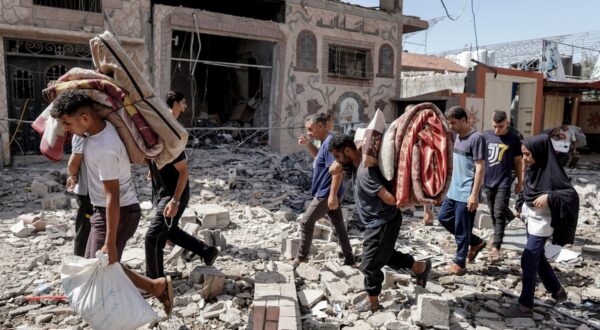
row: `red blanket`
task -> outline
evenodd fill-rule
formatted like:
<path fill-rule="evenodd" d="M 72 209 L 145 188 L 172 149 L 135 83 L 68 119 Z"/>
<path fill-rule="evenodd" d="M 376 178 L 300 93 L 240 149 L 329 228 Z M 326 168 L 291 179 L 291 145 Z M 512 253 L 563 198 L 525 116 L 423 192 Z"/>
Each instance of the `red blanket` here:
<path fill-rule="evenodd" d="M 421 103 L 409 109 L 400 118 L 396 132 L 395 146 L 398 151 L 397 167 L 394 178 L 394 191 L 399 207 L 405 207 L 416 205 L 438 204 L 444 197 L 449 187 L 452 169 L 452 136 L 447 122 L 443 113 L 433 103 Z"/>

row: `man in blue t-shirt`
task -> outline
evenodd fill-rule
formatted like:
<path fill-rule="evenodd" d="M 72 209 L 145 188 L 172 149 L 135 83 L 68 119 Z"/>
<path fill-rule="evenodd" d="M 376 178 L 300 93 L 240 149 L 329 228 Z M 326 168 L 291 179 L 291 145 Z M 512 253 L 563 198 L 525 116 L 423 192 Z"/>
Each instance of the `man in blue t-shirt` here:
<path fill-rule="evenodd" d="M 453 264 L 448 267 L 447 272 L 453 274 L 461 276 L 466 274 L 466 262 L 473 262 L 478 254 L 486 245 L 482 239 L 472 233 L 475 215 L 479 202 L 479 196 L 484 174 L 485 144 L 482 134 L 470 127 L 467 121 L 467 114 L 465 110 L 457 105 L 448 110 L 446 114 L 451 130 L 456 133 L 453 154 L 453 172 L 449 191 L 446 198 L 443 202 L 440 210 L 438 219 L 443 227 L 455 236 L 457 250 Z"/>
<path fill-rule="evenodd" d="M 366 228 L 363 241 L 363 256 L 360 268 L 364 275 L 364 286 L 368 294 L 367 298 L 355 306 L 355 312 L 377 311 L 382 308 L 377 297 L 381 292 L 384 275 L 381 270 L 384 265 L 396 270 L 404 269 L 411 270 L 415 275 L 418 285 L 426 287 L 428 276 L 431 269 L 431 261 L 415 261 L 412 256 L 395 250 L 395 244 L 397 240 L 402 222 L 402 216 L 396 205 L 397 203 L 392 191 L 392 183 L 384 178 L 378 166 L 365 167 L 362 161 L 362 155 L 357 149 L 352 139 L 346 135 L 338 134 L 330 140 L 329 148 L 336 160 L 342 166 L 331 165 L 330 172 L 335 173 L 341 173 L 340 167 L 347 169 L 351 172 L 354 186 L 354 198 L 360 218 Z"/>
<path fill-rule="evenodd" d="M 301 241 L 297 256 L 293 262 L 295 268 L 301 263 L 307 261 L 312 241 L 315 222 L 327 214 L 336 231 L 344 257 L 344 264 L 354 266 L 355 261 L 339 203 L 339 199 L 343 194 L 344 187 L 342 174 L 330 175 L 329 168 L 335 160 L 329 149 L 329 142 L 332 137 L 327 127 L 327 117 L 322 114 L 314 114 L 306 118 L 305 125 L 309 136 L 301 135 L 298 140 L 299 144 L 305 145 L 310 153 L 315 159 L 313 165 L 312 192 L 313 199 L 307 209 L 300 224 Z M 322 142 L 318 149 L 310 142 L 310 137 Z"/>
<path fill-rule="evenodd" d="M 521 143 L 519 136 L 509 130 L 509 122 L 506 112 L 497 110 L 493 113 L 492 120 L 492 130 L 485 131 L 483 135 L 487 148 L 487 157 L 485 163 L 485 177 L 484 181 L 486 198 L 494 225 L 494 235 L 490 259 L 491 263 L 495 263 L 501 261 L 501 256 L 500 251 L 507 223 L 515 217 L 509 207 L 509 202 L 513 177 L 512 170 L 516 170 L 517 183 L 515 189 L 516 195 L 522 190 L 523 178 Z"/>

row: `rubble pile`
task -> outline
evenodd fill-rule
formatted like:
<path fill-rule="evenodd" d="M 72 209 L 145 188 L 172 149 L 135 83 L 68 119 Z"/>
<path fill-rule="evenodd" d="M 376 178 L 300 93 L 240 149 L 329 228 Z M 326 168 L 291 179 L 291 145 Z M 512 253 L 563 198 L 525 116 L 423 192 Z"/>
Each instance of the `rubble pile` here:
<path fill-rule="evenodd" d="M 295 285 L 296 297 L 290 283 L 282 281 L 278 293 L 287 295 L 290 305 L 280 305 L 279 314 L 287 306 L 291 314 L 280 314 L 278 324 L 301 324 L 304 329 L 497 329 L 514 328 L 581 329 L 600 327 L 600 239 L 596 233 L 600 222 L 600 162 L 581 158 L 578 169 L 568 171 L 581 198 L 580 218 L 575 244 L 560 250 L 547 247 L 547 254 L 570 298 L 566 302 L 556 307 L 540 283 L 537 287 L 536 298 L 540 299 L 533 319 L 510 319 L 503 316 L 502 311 L 517 300 L 512 294 L 520 292 L 520 256 L 525 240 L 524 224 L 515 219 L 508 225 L 501 263 L 492 265 L 488 261 L 488 251 L 483 251 L 474 264 L 468 264 L 469 273 L 461 277 L 444 275 L 443 270 L 455 252 L 454 239 L 437 223 L 432 227 L 423 226 L 420 211 L 406 210 L 397 248 L 420 259 L 432 259 L 433 271 L 426 289 L 417 286 L 411 273 L 384 268 L 385 280 L 380 300 L 385 309 L 376 313 L 355 313 L 352 306 L 366 297 L 363 287 L 363 276 L 359 270 L 343 265 L 335 233 L 325 218 L 318 221 L 309 262 L 300 265 L 287 280 Z M 159 329 L 247 329 L 263 315 L 269 323 L 269 301 L 281 301 L 257 289 L 273 290 L 270 277 L 272 273 L 291 274 L 284 265 L 290 264 L 298 245 L 298 221 L 310 196 L 311 159 L 303 153 L 286 156 L 268 151 L 264 146 L 229 144 L 214 144 L 207 148 L 187 150 L 190 173 L 191 202 L 181 221 L 181 228 L 222 249 L 213 267 L 206 267 L 201 259 L 178 247 L 167 246 L 165 254 L 165 271 L 174 278 L 176 297 L 172 317 L 167 320 L 159 302 L 153 298 L 147 299 L 163 319 L 147 327 Z M 51 164 L 33 157 L 24 164 L 0 171 L 0 279 L 3 285 L 0 291 L 0 328 L 62 328 L 83 329 L 88 327 L 63 298 L 59 271 L 62 258 L 73 252 L 74 220 L 77 206 L 72 195 L 65 194 L 66 163 Z M 133 166 L 134 179 L 142 206 L 143 216 L 136 234 L 128 244 L 121 262 L 139 273 L 144 271 L 144 235 L 154 211 L 151 204 L 151 189 L 145 166 Z M 357 225 L 354 206 L 348 200 L 341 206 L 348 223 L 352 247 L 357 255 L 361 254 L 362 231 Z M 485 223 L 486 210 L 482 204 L 480 214 L 482 223 L 475 231 L 487 240 L 492 237 L 492 228 Z"/>

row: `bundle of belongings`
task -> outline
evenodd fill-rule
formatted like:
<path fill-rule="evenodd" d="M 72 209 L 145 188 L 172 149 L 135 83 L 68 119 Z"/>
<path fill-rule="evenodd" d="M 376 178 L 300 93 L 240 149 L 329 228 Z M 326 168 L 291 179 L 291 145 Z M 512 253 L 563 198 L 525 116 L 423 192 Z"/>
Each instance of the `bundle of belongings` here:
<path fill-rule="evenodd" d="M 433 103 L 423 103 L 407 108 L 404 114 L 395 120 L 386 128 L 384 114 L 378 109 L 365 131 L 363 137 L 359 137 L 357 143 L 362 145 L 363 158 L 366 166 L 378 166 L 384 178 L 388 180 L 393 180 L 394 194 L 400 208 L 406 208 L 415 205 L 424 205 L 439 204 L 449 188 L 452 171 L 452 160 L 453 144 L 452 135 L 447 121 L 443 113 Z"/>
<path fill-rule="evenodd" d="M 165 102 L 158 96 L 112 33 L 107 31 L 90 40 L 90 45 L 93 62 L 97 70 L 73 68 L 43 91 L 43 97 L 50 103 L 66 90 L 79 90 L 84 92 L 95 101 L 94 108 L 100 116 L 114 125 L 127 150 L 131 163 L 143 163 L 146 158 L 155 160 L 159 168 L 173 161 L 185 148 L 188 137 L 186 130 L 171 114 Z M 58 161 L 62 158 L 65 143 L 68 139 L 60 123 L 49 115 L 53 105 L 52 102 L 31 125 L 42 137 L 40 148 L 41 153 L 53 161 Z"/>

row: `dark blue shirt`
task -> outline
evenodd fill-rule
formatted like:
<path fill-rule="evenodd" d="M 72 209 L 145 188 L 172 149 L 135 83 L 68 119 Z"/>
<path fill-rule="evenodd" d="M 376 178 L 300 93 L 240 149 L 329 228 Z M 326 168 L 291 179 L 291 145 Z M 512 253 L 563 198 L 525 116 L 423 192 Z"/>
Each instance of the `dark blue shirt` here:
<path fill-rule="evenodd" d="M 487 155 L 485 163 L 485 169 L 484 186 L 492 188 L 510 188 L 513 180 L 512 173 L 514 165 L 514 158 L 522 156 L 521 145 L 520 139 L 517 135 L 510 131 L 506 134 L 501 136 L 496 135 L 493 131 L 489 130 L 483 134 L 487 148 Z"/>
<path fill-rule="evenodd" d="M 383 188 L 387 189 L 390 193 L 392 190 L 392 183 L 384 178 L 378 166 L 364 167 L 361 162 L 358 169 L 354 170 L 353 176 L 354 182 L 354 198 L 361 221 L 367 228 L 374 228 L 387 223 L 397 218 L 399 210 L 395 205 L 388 205 L 378 196 L 378 192 Z"/>
<path fill-rule="evenodd" d="M 322 143 L 315 158 L 313 166 L 312 191 L 312 196 L 319 198 L 325 198 L 329 196 L 332 181 L 332 177 L 328 169 L 335 160 L 334 156 L 329 150 L 329 143 L 333 136 L 330 133 Z M 344 188 L 344 184 L 342 183 L 338 192 L 338 199 L 343 195 Z"/>

